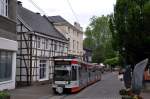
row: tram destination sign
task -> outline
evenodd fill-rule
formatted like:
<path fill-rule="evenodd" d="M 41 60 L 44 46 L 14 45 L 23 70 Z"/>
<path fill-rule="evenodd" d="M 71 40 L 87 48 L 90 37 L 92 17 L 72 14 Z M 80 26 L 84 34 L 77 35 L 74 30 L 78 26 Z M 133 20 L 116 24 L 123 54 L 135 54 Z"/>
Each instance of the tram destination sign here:
<path fill-rule="evenodd" d="M 72 63 L 69 61 L 55 61 L 55 65 L 70 65 Z"/>

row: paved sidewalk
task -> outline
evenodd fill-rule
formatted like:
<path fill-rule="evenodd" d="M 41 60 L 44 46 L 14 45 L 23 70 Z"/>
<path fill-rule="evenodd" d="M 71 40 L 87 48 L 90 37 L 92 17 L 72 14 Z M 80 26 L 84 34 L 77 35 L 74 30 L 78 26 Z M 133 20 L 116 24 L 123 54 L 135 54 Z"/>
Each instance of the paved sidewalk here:
<path fill-rule="evenodd" d="M 150 99 L 150 92 L 144 92 L 140 95 L 145 99 Z"/>
<path fill-rule="evenodd" d="M 52 96 L 52 94 L 51 85 L 39 85 L 37 86 L 33 86 L 27 87 L 16 89 L 9 91 L 11 95 L 11 99 L 47 99 Z"/>
<path fill-rule="evenodd" d="M 150 82 L 146 83 L 144 87 L 145 87 L 143 90 L 141 95 L 145 98 L 143 99 L 150 99 L 150 83 L 148 83 Z"/>

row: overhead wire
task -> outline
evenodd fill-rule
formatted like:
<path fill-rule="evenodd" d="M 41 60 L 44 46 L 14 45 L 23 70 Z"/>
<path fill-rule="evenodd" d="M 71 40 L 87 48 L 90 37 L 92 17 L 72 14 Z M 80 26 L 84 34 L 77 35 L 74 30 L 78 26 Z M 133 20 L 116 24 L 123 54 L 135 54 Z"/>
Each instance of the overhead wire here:
<path fill-rule="evenodd" d="M 40 12 L 41 13 L 44 15 L 46 15 L 45 11 L 38 6 L 33 0 L 27 0 L 31 3 L 32 3 L 33 6 L 37 8 Z"/>
<path fill-rule="evenodd" d="M 33 6 L 37 8 L 40 12 L 41 13 L 44 15 L 46 15 L 45 11 L 38 6 L 33 0 L 28 0 Z M 66 0 L 68 4 L 70 9 L 71 9 L 71 13 L 72 11 L 74 18 L 75 16 L 76 21 L 79 22 L 79 20 L 76 13 L 73 8 L 69 0 Z"/>
<path fill-rule="evenodd" d="M 72 12 L 74 17 L 75 17 L 76 21 L 79 22 L 77 15 L 72 6 L 69 0 L 66 0 Z"/>

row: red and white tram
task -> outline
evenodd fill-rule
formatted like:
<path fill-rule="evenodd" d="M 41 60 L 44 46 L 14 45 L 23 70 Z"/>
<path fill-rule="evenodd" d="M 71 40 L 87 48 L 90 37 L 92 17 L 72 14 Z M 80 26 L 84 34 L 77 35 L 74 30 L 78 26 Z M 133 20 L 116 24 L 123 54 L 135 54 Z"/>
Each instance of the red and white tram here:
<path fill-rule="evenodd" d="M 64 92 L 70 93 L 74 93 L 79 91 L 88 86 L 100 80 L 101 80 L 101 71 L 98 65 L 96 65 L 88 63 L 82 62 L 78 59 L 74 57 L 70 57 L 64 56 L 66 57 L 62 56 L 64 57 L 55 57 L 54 60 L 54 71 L 53 82 L 52 87 L 54 92 L 57 93 L 62 94 Z"/>

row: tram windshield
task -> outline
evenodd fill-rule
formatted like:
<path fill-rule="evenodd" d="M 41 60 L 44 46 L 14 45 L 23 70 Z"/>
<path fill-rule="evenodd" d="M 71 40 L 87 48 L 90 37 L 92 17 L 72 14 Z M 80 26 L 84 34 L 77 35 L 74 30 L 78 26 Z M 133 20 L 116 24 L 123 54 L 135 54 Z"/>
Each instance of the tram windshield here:
<path fill-rule="evenodd" d="M 55 76 L 54 77 L 55 81 L 66 81 L 70 80 L 70 78 L 69 71 L 67 70 L 55 70 Z"/>

